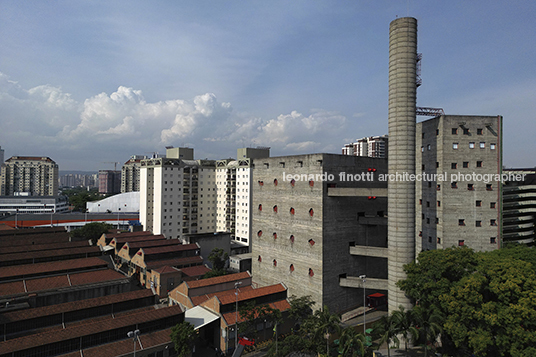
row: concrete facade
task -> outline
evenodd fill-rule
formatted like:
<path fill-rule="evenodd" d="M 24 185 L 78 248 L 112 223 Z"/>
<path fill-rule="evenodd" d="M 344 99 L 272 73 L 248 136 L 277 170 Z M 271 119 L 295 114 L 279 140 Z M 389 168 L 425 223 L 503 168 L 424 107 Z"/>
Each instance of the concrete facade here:
<path fill-rule="evenodd" d="M 475 116 L 445 115 L 417 123 L 416 142 L 416 166 L 427 176 L 421 181 L 416 181 L 415 224 L 416 246 L 416 255 L 425 250 L 447 248 L 453 246 L 467 246 L 478 251 L 487 251 L 500 248 L 501 224 L 501 182 L 496 180 L 498 175 L 502 175 L 502 116 Z"/>
<path fill-rule="evenodd" d="M 146 159 L 145 156 L 138 155 L 134 155 L 122 166 L 121 175 L 121 193 L 130 192 L 136 192 L 140 191 L 140 163 L 142 159 Z"/>
<path fill-rule="evenodd" d="M 283 282 L 289 289 L 289 294 L 299 296 L 310 295 L 316 303 L 315 309 L 327 304 L 332 312 L 340 312 L 362 305 L 363 293 L 359 286 L 346 287 L 345 282 L 348 277 L 365 274 L 369 277 L 383 280 L 382 291 L 386 290 L 387 268 L 386 255 L 378 257 L 368 257 L 359 251 L 355 254 L 350 254 L 351 247 L 367 245 L 387 249 L 386 219 L 387 197 L 368 193 L 378 191 L 385 192 L 386 182 L 379 181 L 379 175 L 388 172 L 386 159 L 378 159 L 328 154 L 311 154 L 260 159 L 254 160 L 252 218 L 252 271 L 255 282 L 262 286 Z M 352 191 L 357 187 L 368 189 L 360 192 Z M 372 180 L 365 180 L 367 174 Z"/>
<path fill-rule="evenodd" d="M 511 175 L 511 179 L 503 186 L 502 220 L 503 242 L 515 242 L 533 245 L 536 237 L 536 170 L 532 169 L 507 169 L 502 172 Z"/>
<path fill-rule="evenodd" d="M 417 64 L 417 19 L 408 17 L 397 19 L 391 22 L 389 36 L 389 108 L 388 112 L 389 142 L 388 152 L 389 162 L 389 175 L 415 174 L 415 138 L 416 116 Z M 415 211 L 414 207 L 415 197 L 415 186 L 412 180 L 391 180 L 388 185 L 388 201 L 389 273 L 389 311 L 394 311 L 401 305 L 408 309 L 412 306 L 403 292 L 396 286 L 396 282 L 406 277 L 402 267 L 415 259 Z"/>

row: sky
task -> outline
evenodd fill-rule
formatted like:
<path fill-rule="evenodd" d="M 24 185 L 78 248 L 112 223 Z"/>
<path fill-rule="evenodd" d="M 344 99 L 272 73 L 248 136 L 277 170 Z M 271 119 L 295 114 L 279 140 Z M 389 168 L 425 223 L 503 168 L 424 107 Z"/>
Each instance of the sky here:
<path fill-rule="evenodd" d="M 418 19 L 418 52 L 422 53 L 422 84 L 417 93 L 417 106 L 443 108 L 447 114 L 482 115 L 502 115 L 504 119 L 503 164 L 508 167 L 536 167 L 536 1 L 329 0 L 269 0 L 87 1 L 40 1 L 0 0 L 0 145 L 7 159 L 12 156 L 48 156 L 58 163 L 61 171 L 113 169 L 115 162 L 124 163 L 133 155 L 165 154 L 165 146 L 187 146 L 195 148 L 195 158 L 223 159 L 236 156 L 236 149 L 241 147 L 270 146 L 272 156 L 325 152 L 340 153 L 343 145 L 362 137 L 387 134 L 388 72 L 388 41 L 389 23 L 399 17 L 411 16 Z"/>

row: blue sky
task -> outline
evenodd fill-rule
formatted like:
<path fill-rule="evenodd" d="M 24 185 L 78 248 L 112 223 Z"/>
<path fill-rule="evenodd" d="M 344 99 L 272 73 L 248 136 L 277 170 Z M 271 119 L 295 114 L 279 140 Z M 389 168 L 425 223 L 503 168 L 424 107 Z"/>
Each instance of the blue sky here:
<path fill-rule="evenodd" d="M 220 159 L 235 156 L 237 147 L 261 145 L 272 147 L 272 156 L 321 152 L 339 153 L 343 144 L 361 137 L 387 134 L 388 52 L 388 24 L 397 17 L 412 16 L 419 20 L 418 49 L 423 54 L 422 69 L 423 84 L 418 91 L 418 106 L 443 107 L 447 114 L 504 115 L 504 164 L 509 167 L 534 167 L 536 113 L 536 1 L 357 1 L 345 0 L 225 1 L 215 0 L 177 1 L 58 1 L 48 2 L 0 0 L 0 145 L 5 151 L 6 159 L 14 155 L 49 156 L 60 164 L 60 170 L 95 170 L 112 168 L 107 162 L 126 162 L 131 155 L 148 155 L 153 152 L 165 153 L 165 145 L 194 147 L 196 158 Z"/>

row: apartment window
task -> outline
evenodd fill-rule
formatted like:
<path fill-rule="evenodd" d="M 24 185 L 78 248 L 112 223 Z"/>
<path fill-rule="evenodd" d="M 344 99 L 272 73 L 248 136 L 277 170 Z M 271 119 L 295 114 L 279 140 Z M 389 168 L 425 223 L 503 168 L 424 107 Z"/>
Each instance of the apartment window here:
<path fill-rule="evenodd" d="M 432 242 L 432 238 L 430 235 L 428 238 L 428 242 L 431 243 Z"/>
<path fill-rule="evenodd" d="M 469 147 L 470 149 L 474 149 L 475 147 L 475 143 L 473 142 L 469 142 Z"/>
<path fill-rule="evenodd" d="M 496 144 L 495 143 L 491 143 L 490 146 L 490 150 L 495 150 L 496 148 Z"/>
<path fill-rule="evenodd" d="M 496 207 L 496 202 L 490 202 L 490 207 L 491 209 L 495 209 Z"/>
<path fill-rule="evenodd" d="M 436 190 L 439 191 L 441 190 L 441 185 L 439 184 L 436 185 Z"/>
<path fill-rule="evenodd" d="M 458 242 L 458 246 L 464 246 L 464 240 L 459 240 Z"/>
<path fill-rule="evenodd" d="M 490 222 L 490 226 L 497 226 L 496 219 L 491 219 Z"/>
<path fill-rule="evenodd" d="M 419 199 L 419 204 L 422 205 L 422 199 Z"/>
<path fill-rule="evenodd" d="M 477 200 L 476 203 L 476 207 L 481 207 L 482 205 L 482 201 L 481 200 Z"/>
<path fill-rule="evenodd" d="M 477 161 L 476 166 L 477 168 L 481 168 L 482 167 L 482 163 L 484 162 L 480 161 Z"/>
<path fill-rule="evenodd" d="M 457 163 L 451 163 L 451 169 L 457 169 Z"/>
<path fill-rule="evenodd" d="M 474 190 L 474 184 L 467 184 L 467 189 L 471 191 Z"/>
<path fill-rule="evenodd" d="M 458 129 L 456 128 L 452 128 L 452 135 L 457 135 Z"/>
<path fill-rule="evenodd" d="M 477 135 L 483 135 L 483 129 L 481 128 L 477 128 Z"/>
<path fill-rule="evenodd" d="M 421 152 L 424 152 L 424 146 L 421 146 Z"/>
<path fill-rule="evenodd" d="M 468 168 L 469 166 L 469 162 L 463 162 L 462 168 L 463 167 L 464 168 Z"/>
<path fill-rule="evenodd" d="M 439 168 L 439 162 L 436 162 L 436 168 Z"/>
<path fill-rule="evenodd" d="M 437 203 L 437 207 L 441 207 L 441 201 L 438 200 Z"/>
<path fill-rule="evenodd" d="M 439 237 L 437 237 L 437 244 L 441 244 L 441 238 Z"/>
<path fill-rule="evenodd" d="M 480 142 L 479 145 L 480 148 L 483 149 L 485 148 L 485 142 Z"/>
<path fill-rule="evenodd" d="M 475 227 L 481 227 L 482 226 L 482 222 L 479 220 L 477 220 L 475 225 L 477 226 Z"/>
<path fill-rule="evenodd" d="M 431 146 L 429 143 L 427 146 L 427 150 L 430 151 L 431 150 Z"/>
<path fill-rule="evenodd" d="M 456 189 L 457 187 L 457 182 L 451 182 L 451 188 Z"/>
<path fill-rule="evenodd" d="M 466 135 L 470 135 L 470 132 L 468 128 L 463 128 L 463 134 Z"/>
<path fill-rule="evenodd" d="M 425 169 L 425 164 L 422 164 L 422 171 L 426 170 Z"/>
<path fill-rule="evenodd" d="M 490 237 L 490 244 L 496 244 L 496 237 Z"/>
<path fill-rule="evenodd" d="M 426 207 L 430 207 L 430 203 L 428 200 L 426 203 Z"/>
<path fill-rule="evenodd" d="M 464 219 L 459 219 L 458 224 L 460 226 L 465 226 L 465 224 Z"/>
<path fill-rule="evenodd" d="M 453 143 L 453 149 L 458 149 L 458 143 Z"/>

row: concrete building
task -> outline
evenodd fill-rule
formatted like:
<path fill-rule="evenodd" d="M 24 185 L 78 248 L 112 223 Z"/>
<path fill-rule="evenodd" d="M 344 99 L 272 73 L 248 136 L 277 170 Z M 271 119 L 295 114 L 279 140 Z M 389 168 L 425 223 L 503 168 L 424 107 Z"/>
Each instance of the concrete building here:
<path fill-rule="evenodd" d="M 99 193 L 106 195 L 116 194 L 121 192 L 121 171 L 111 170 L 99 170 L 98 176 L 99 184 Z"/>
<path fill-rule="evenodd" d="M 356 142 L 347 144 L 342 148 L 342 155 L 361 156 L 377 158 L 387 158 L 388 140 L 388 135 L 383 135 L 381 136 L 377 136 L 365 137 L 357 140 Z"/>
<path fill-rule="evenodd" d="M 3 163 L 1 169 L 2 189 L 1 196 L 58 196 L 59 174 L 59 170 L 58 166 L 53 160 L 48 157 L 14 156 Z"/>
<path fill-rule="evenodd" d="M 187 148 L 168 148 L 166 158 L 147 159 L 141 161 L 140 179 L 140 220 L 145 230 L 151 231 L 155 234 L 162 234 L 169 238 L 176 238 L 181 239 L 184 234 L 215 232 L 216 228 L 216 193 L 215 160 L 193 160 L 193 149 Z"/>
<path fill-rule="evenodd" d="M 505 169 L 502 173 L 508 175 L 508 179 L 503 186 L 502 191 L 502 243 L 514 242 L 533 245 L 536 239 L 536 169 Z"/>
<path fill-rule="evenodd" d="M 252 240 L 252 273 L 256 282 L 262 287 L 282 282 L 288 287 L 290 295 L 302 296 L 310 295 L 316 303 L 316 309 L 327 305 L 332 312 L 343 312 L 363 305 L 363 285 L 359 275 L 367 275 L 367 293 L 380 292 L 385 293 L 387 289 L 387 183 L 379 178 L 387 173 L 387 160 L 361 157 L 326 154 L 313 154 L 259 159 L 254 161 L 252 192 L 252 230 L 255 236 Z"/>
<path fill-rule="evenodd" d="M 54 196 L 56 197 L 48 196 L 5 196 L 0 198 L 0 213 L 9 214 L 27 214 L 60 213 L 67 212 L 69 208 L 68 204 L 69 204 L 67 196 Z"/>
<path fill-rule="evenodd" d="M 136 192 L 140 191 L 140 174 L 141 160 L 148 157 L 139 155 L 134 155 L 122 166 L 121 177 L 121 193 L 130 192 Z"/>
<path fill-rule="evenodd" d="M 252 172 L 252 162 L 256 159 L 269 157 L 270 148 L 266 147 L 258 147 L 254 148 L 241 148 L 237 150 L 237 160 L 228 159 L 216 161 L 217 208 L 217 223 L 216 227 L 218 232 L 231 232 L 236 243 L 246 246 L 250 246 L 251 240 L 251 232 L 250 228 L 251 222 L 251 194 Z"/>
<path fill-rule="evenodd" d="M 422 181 L 416 181 L 415 223 L 416 239 L 416 254 L 423 250 L 447 248 L 453 246 L 467 246 L 478 251 L 487 251 L 500 248 L 501 224 L 501 184 L 500 179 L 502 172 L 502 116 L 469 116 L 445 115 L 417 123 L 416 146 L 416 165 L 424 175 Z"/>

